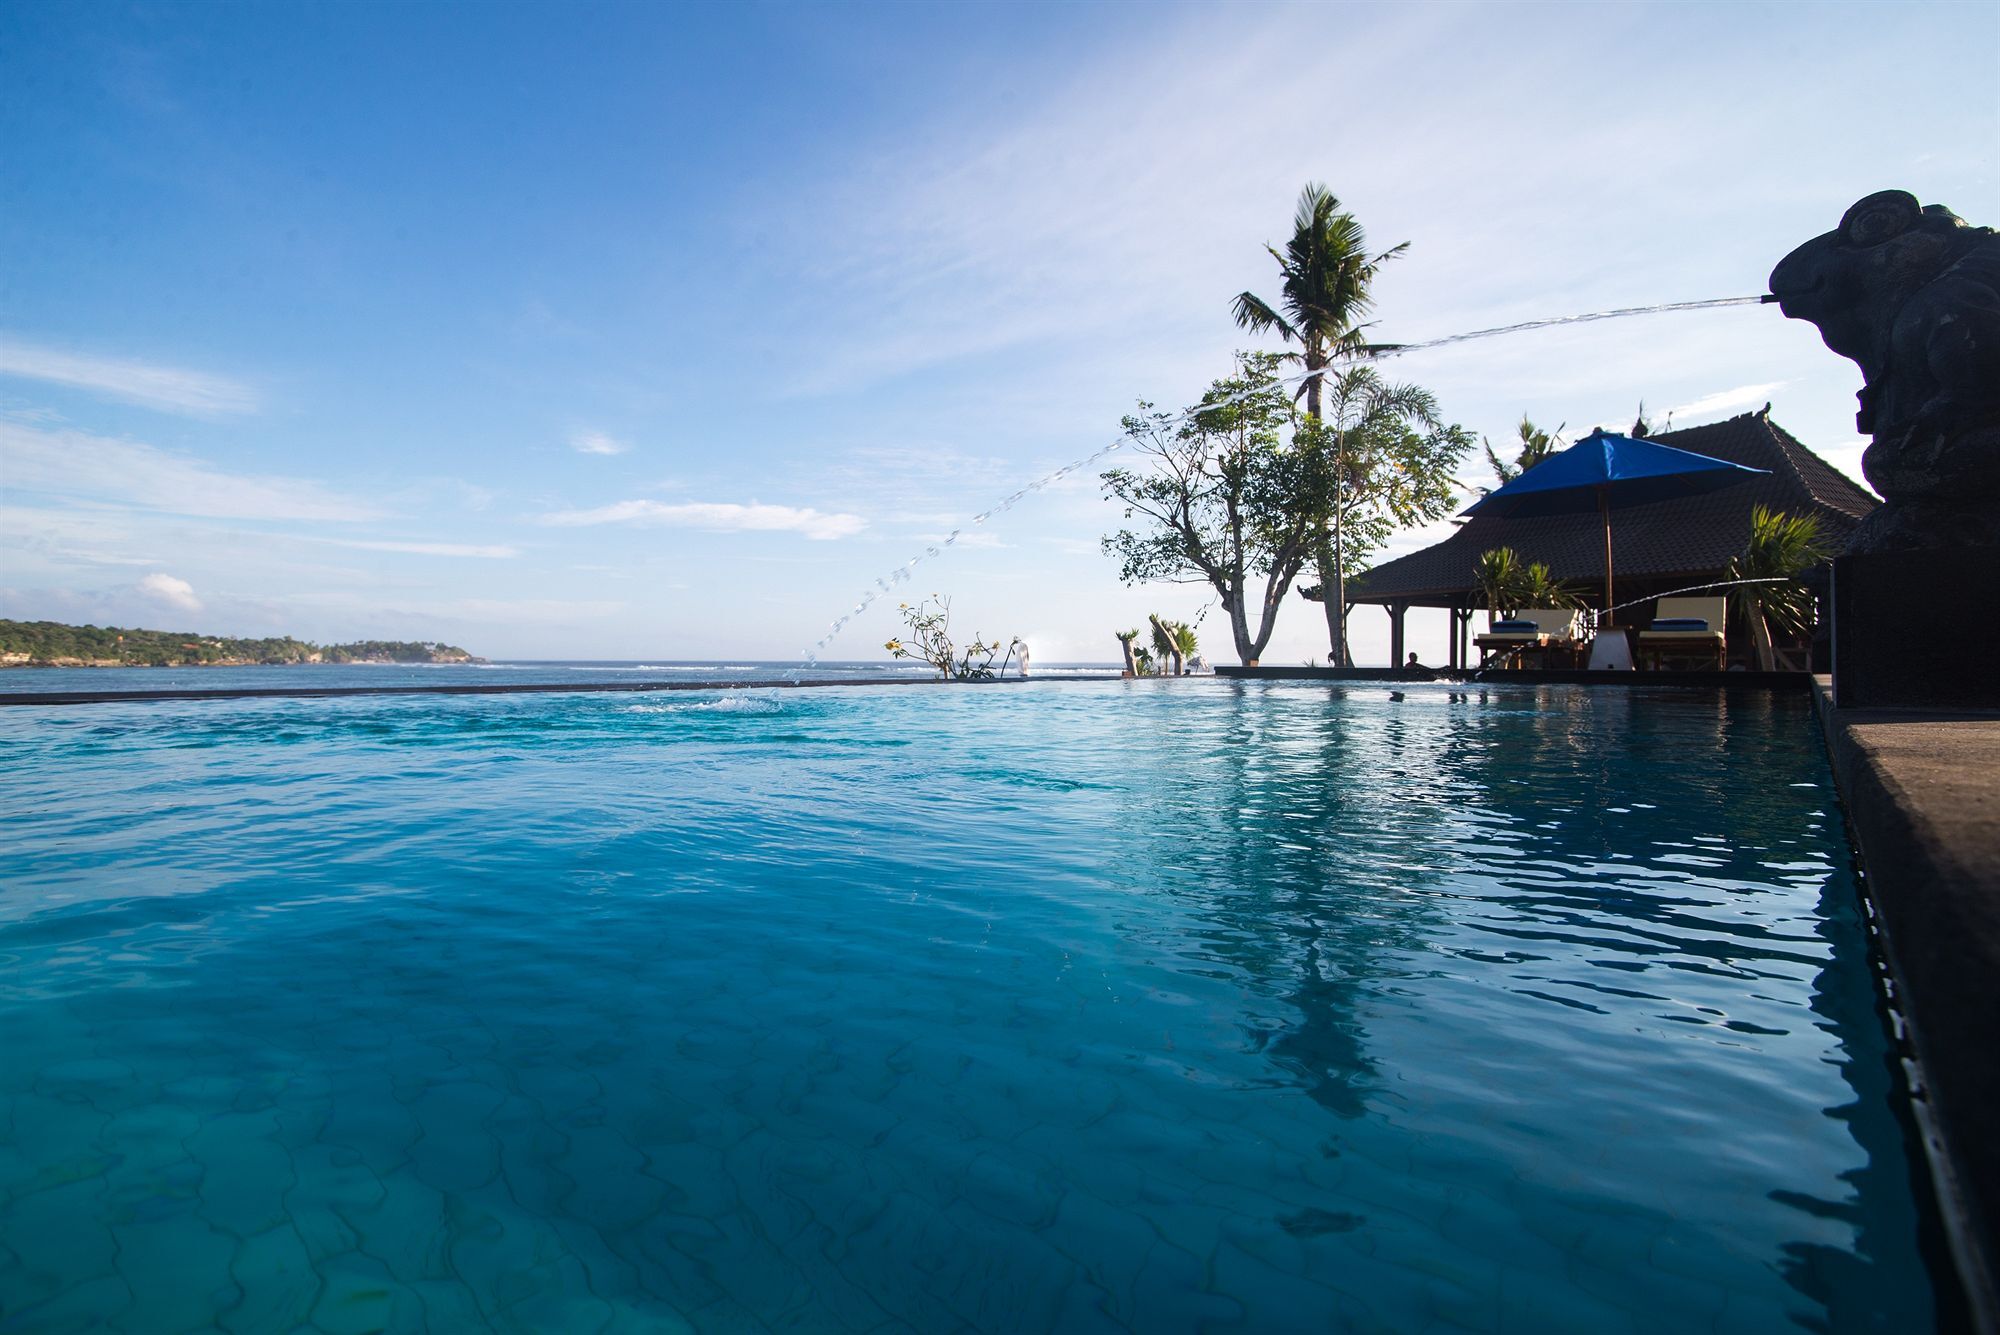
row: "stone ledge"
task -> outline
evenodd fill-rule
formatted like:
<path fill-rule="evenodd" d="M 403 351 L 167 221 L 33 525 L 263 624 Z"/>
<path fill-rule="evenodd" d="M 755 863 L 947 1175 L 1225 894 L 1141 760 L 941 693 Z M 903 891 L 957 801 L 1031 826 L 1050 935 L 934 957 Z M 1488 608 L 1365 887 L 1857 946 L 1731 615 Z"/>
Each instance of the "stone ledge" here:
<path fill-rule="evenodd" d="M 1951 1240 L 1976 1329 L 1992 1331 L 2000 1317 L 1994 1286 L 1996 1241 L 2000 1241 L 2000 1055 L 2000 712 L 1838 708 L 1825 678 L 1816 683 L 1815 699 L 1850 832 L 1858 851 L 1924 1088 L 1920 1112 Z"/>
<path fill-rule="evenodd" d="M 1812 685 L 1812 677 L 1804 672 L 1682 670 L 1484 669 L 1461 671 L 1442 668 L 1343 668 L 1271 665 L 1247 666 L 1216 665 L 1215 672 L 1218 677 L 1253 680 L 1403 683 L 1438 681 L 1459 685 L 1578 685 L 1620 688 L 1669 686 L 1711 689 L 1804 691 Z"/>

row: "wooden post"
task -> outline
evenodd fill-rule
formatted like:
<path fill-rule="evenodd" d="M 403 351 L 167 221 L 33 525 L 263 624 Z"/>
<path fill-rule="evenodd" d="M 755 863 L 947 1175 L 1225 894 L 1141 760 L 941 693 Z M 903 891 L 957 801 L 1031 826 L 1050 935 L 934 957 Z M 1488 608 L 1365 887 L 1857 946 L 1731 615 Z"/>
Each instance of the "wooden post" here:
<path fill-rule="evenodd" d="M 1405 616 L 1409 605 L 1402 603 L 1389 604 L 1389 610 L 1391 621 L 1391 668 L 1402 668 L 1404 660 Z"/>
<path fill-rule="evenodd" d="M 1598 620 L 1601 626 L 1612 625 L 1614 604 L 1613 587 L 1613 557 L 1611 528 L 1608 507 L 1608 487 L 1600 485 L 1597 489 L 1597 499 L 1604 532 L 1604 616 Z"/>

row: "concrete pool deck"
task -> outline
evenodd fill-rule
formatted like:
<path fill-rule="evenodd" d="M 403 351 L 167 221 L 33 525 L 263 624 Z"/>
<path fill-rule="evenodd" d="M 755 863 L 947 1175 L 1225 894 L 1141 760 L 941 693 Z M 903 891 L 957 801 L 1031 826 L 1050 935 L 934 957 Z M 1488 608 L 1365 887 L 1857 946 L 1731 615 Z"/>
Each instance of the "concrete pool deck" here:
<path fill-rule="evenodd" d="M 2000 1329 L 2000 1298 L 1995 1295 L 1995 1243 L 2000 1240 L 2000 1136 L 1995 1133 L 1995 1109 L 2000 1107 L 2000 712 L 1840 708 L 1834 704 L 1830 679 L 1818 678 L 1814 697 L 1846 816 L 1917 1066 L 1914 1100 L 1975 1329 Z"/>

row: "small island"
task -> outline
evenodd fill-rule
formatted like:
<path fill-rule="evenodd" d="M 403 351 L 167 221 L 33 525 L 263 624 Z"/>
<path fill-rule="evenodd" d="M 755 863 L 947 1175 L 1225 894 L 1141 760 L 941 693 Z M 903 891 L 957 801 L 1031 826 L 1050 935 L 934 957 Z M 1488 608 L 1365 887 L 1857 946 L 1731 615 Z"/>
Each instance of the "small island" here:
<path fill-rule="evenodd" d="M 322 646 L 292 637 L 238 638 L 134 628 L 81 626 L 45 621 L 26 622 L 0 619 L 0 667 L 159 667 L 336 664 L 486 663 L 463 649 L 442 643 L 368 640 Z"/>

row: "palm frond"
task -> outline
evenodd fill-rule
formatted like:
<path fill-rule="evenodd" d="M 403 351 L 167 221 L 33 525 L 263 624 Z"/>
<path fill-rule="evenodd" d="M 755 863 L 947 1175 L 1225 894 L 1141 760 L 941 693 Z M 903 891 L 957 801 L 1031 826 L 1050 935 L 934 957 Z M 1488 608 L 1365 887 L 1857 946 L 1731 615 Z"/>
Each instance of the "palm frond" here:
<path fill-rule="evenodd" d="M 1285 317 L 1260 298 L 1245 290 L 1234 299 L 1232 310 L 1236 323 L 1241 327 L 1263 333 L 1275 328 L 1285 342 L 1299 341 L 1298 332 Z"/>

